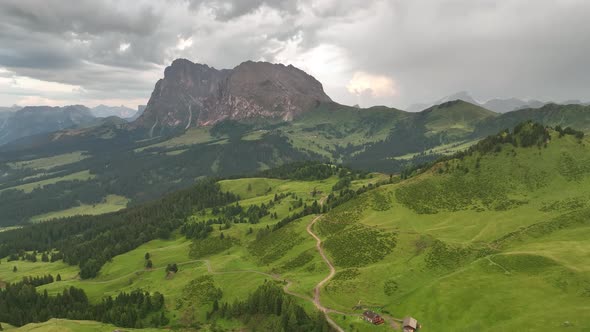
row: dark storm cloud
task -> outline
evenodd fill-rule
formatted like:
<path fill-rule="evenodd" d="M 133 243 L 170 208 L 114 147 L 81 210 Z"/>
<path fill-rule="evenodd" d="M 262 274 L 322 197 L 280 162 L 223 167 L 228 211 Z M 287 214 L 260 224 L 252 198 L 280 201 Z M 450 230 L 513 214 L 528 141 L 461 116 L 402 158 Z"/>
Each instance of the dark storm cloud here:
<path fill-rule="evenodd" d="M 140 35 L 147 35 L 153 33 L 159 22 L 151 7 L 146 6 L 140 7 L 137 15 L 129 15 L 129 12 L 115 7 L 113 2 L 109 1 L 83 0 L 70 1 L 56 0 L 3 0 L 0 4 L 0 8 L 4 21 L 26 28 L 32 32 L 51 32 L 58 33 L 73 32 L 83 34 L 96 34 L 110 32 L 130 33 Z"/>
<path fill-rule="evenodd" d="M 586 18 L 590 10 L 590 2 L 583 0 L 478 0 L 167 0 L 163 1 L 67 0 L 2 0 L 0 4 L 0 89 L 14 95 L 22 94 L 51 96 L 50 91 L 20 90 L 3 77 L 26 77 L 76 86 L 71 99 L 148 98 L 155 82 L 162 74 L 163 68 L 175 58 L 183 57 L 220 68 L 232 67 L 248 59 L 293 63 L 320 79 L 333 99 L 350 104 L 383 104 L 401 106 L 416 102 L 434 100 L 457 91 L 468 90 L 481 99 L 496 97 L 527 97 L 541 99 L 590 99 L 587 89 L 590 84 L 590 21 Z M 19 100 L 5 98 L 0 90 L 0 104 L 10 104 Z M 62 91 L 58 97 L 65 100 L 66 93 Z"/>

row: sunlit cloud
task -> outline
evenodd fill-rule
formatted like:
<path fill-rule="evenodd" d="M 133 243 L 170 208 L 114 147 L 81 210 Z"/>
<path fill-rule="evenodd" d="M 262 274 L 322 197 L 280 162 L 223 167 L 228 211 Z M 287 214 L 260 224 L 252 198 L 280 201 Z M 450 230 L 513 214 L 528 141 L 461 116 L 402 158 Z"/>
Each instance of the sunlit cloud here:
<path fill-rule="evenodd" d="M 34 90 L 46 92 L 63 93 L 70 93 L 74 91 L 83 91 L 82 87 L 75 85 L 66 84 L 54 82 L 50 82 L 28 77 L 24 76 L 19 76 L 9 71 L 4 68 L 0 68 L 0 87 L 22 90 Z"/>
<path fill-rule="evenodd" d="M 121 43 L 119 46 L 119 52 L 123 53 L 124 52 L 128 50 L 131 45 L 130 43 Z"/>
<path fill-rule="evenodd" d="M 178 42 L 176 46 L 176 49 L 181 50 L 181 51 L 186 49 L 192 46 L 193 44 L 192 36 L 188 38 L 179 38 Z"/>
<path fill-rule="evenodd" d="M 397 91 L 395 87 L 395 83 L 393 79 L 382 75 L 376 75 L 364 72 L 365 71 L 356 71 L 347 86 L 348 92 L 356 96 L 369 95 L 373 97 L 391 97 L 397 95 Z"/>

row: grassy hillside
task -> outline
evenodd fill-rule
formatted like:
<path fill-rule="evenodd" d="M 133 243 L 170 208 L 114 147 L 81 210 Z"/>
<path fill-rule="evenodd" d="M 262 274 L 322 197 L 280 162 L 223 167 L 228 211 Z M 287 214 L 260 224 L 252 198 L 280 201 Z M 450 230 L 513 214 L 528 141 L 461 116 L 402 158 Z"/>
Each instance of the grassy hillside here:
<path fill-rule="evenodd" d="M 476 152 L 469 156 L 440 163 L 427 172 L 396 185 L 386 186 L 364 196 L 367 202 L 384 202 L 379 209 L 360 203 L 332 210 L 319 224 L 334 262 L 340 266 L 342 281 L 335 279 L 326 288 L 326 302 L 343 311 L 359 302 L 378 306 L 398 317 L 411 314 L 424 324 L 424 331 L 473 331 L 522 330 L 551 331 L 570 325 L 581 331 L 590 327 L 590 321 L 583 312 L 587 301 L 590 272 L 587 268 L 590 257 L 582 252 L 587 246 L 590 211 L 587 206 L 590 169 L 585 166 L 590 155 L 589 140 L 580 141 L 572 136 L 559 137 L 554 131 L 546 148 L 521 148 L 505 143 L 498 151 L 483 154 Z M 389 232 L 397 234 L 396 249 L 375 263 L 361 257 L 341 259 L 342 249 L 329 247 L 327 243 L 359 234 L 360 226 L 385 234 Z M 385 250 L 372 237 L 361 246 L 377 255 Z M 341 218 L 330 218 L 335 213 L 355 213 L 344 225 Z"/>
<path fill-rule="evenodd" d="M 21 261 L 3 262 L 0 266 L 0 282 L 15 282 L 26 276 L 61 275 L 61 281 L 38 287 L 39 291 L 47 290 L 51 295 L 60 293 L 66 287 L 75 286 L 84 290 L 92 302 L 98 302 L 105 296 L 138 289 L 162 293 L 166 298 L 166 309 L 173 325 L 197 324 L 208 326 L 207 313 L 211 308 L 212 303 L 204 292 L 203 287 L 222 290 L 220 301 L 232 302 L 245 299 L 252 291 L 266 280 L 273 280 L 283 285 L 288 279 L 288 289 L 305 298 L 312 295 L 311 289 L 321 278 L 326 269 L 312 251 L 314 240 L 304 236 L 306 227 L 313 217 L 309 216 L 291 223 L 275 232 L 264 241 L 257 240 L 257 234 L 275 225 L 277 221 L 304 208 L 298 203 L 311 204 L 321 196 L 314 197 L 314 191 L 327 195 L 338 182 L 337 176 L 323 180 L 311 181 L 278 180 L 261 178 L 226 180 L 221 182 L 222 188 L 244 196 L 239 203 L 245 210 L 250 206 L 264 204 L 274 200 L 270 215 L 265 216 L 256 224 L 234 224 L 228 229 L 219 230 L 216 225 L 206 240 L 190 240 L 177 232 L 168 239 L 151 241 L 114 259 L 103 266 L 97 278 L 86 280 L 80 280 L 77 267 L 69 266 L 61 262 L 42 262 L 39 255 L 37 262 Z M 222 232 L 230 242 L 228 247 L 205 254 L 196 252 L 202 241 L 207 250 L 214 248 Z M 358 179 L 351 182 L 351 188 L 357 188 L 384 179 L 375 175 L 365 179 Z M 196 223 L 214 217 L 212 210 L 208 209 L 201 213 L 197 213 L 190 219 L 190 223 Z M 244 323 L 219 319 L 216 324 L 224 328 L 239 327 Z M 173 263 L 178 264 L 179 272 L 167 275 L 164 267 Z M 154 267 L 145 269 L 145 253 L 149 254 Z M 313 313 L 313 304 L 301 298 L 300 303 Z M 306 269 L 299 269 L 304 265 L 308 265 Z"/>
<path fill-rule="evenodd" d="M 485 119 L 496 117 L 499 114 L 461 100 L 457 100 L 434 106 L 422 112 L 425 117 L 426 126 L 430 131 L 431 134 L 447 131 L 451 131 L 459 133 L 472 133 L 477 123 Z"/>
<path fill-rule="evenodd" d="M 53 319 L 43 323 L 32 323 L 19 328 L 12 327 L 4 328 L 5 331 L 22 332 L 97 332 L 111 332 L 117 330 L 116 326 L 90 321 L 80 321 L 57 319 Z M 139 331 L 152 332 L 165 331 L 162 329 L 125 329 L 125 331 Z"/>
<path fill-rule="evenodd" d="M 590 223 L 590 166 L 590 141 L 525 123 L 516 132 L 504 132 L 473 146 L 468 152 L 442 161 L 406 180 L 389 182 L 387 177 L 376 176 L 353 181 L 350 188 L 359 188 L 385 180 L 385 184 L 354 197 L 317 218 L 311 214 L 276 227 L 284 218 L 319 200 L 329 206 L 340 194 L 329 195 L 340 179 L 335 176 L 322 180 L 302 181 L 262 178 L 247 178 L 221 181 L 221 187 L 240 196 L 239 206 L 245 211 L 264 203 L 270 210 L 256 222 L 214 224 L 206 238 L 186 238 L 179 230 L 168 239 L 154 240 L 114 258 L 102 267 L 96 279 L 79 280 L 77 268 L 60 263 L 1 262 L 0 279 L 6 282 L 18 281 L 21 277 L 61 273 L 62 281 L 38 287 L 56 295 L 65 287 L 74 286 L 85 290 L 91 301 L 99 301 L 103 296 L 138 289 L 164 293 L 171 324 L 212 326 L 212 320 L 207 318 L 215 300 L 230 303 L 244 298 L 267 279 L 276 282 L 311 314 L 315 311 L 314 288 L 321 284 L 319 301 L 337 325 L 347 331 L 386 331 L 399 326 L 396 320 L 410 314 L 423 325 L 423 331 L 500 331 L 508 330 L 549 331 L 564 329 L 583 331 L 590 329 L 590 318 L 586 315 L 590 281 Z M 210 208 L 194 213 L 187 221 L 189 225 L 223 217 L 236 202 L 218 212 Z M 366 307 L 379 312 L 386 318 L 387 324 L 377 327 L 357 319 Z M 318 235 L 329 261 L 335 268 L 335 276 L 320 284 L 331 271 L 318 252 L 315 240 L 308 231 Z M 214 315 L 215 325 L 226 330 L 248 325 L 242 321 L 222 319 Z M 172 275 L 165 273 L 165 266 L 176 262 L 180 270 Z M 145 253 L 149 253 L 154 267 L 145 269 Z"/>
<path fill-rule="evenodd" d="M 98 215 L 118 211 L 125 208 L 129 201 L 127 198 L 116 195 L 108 195 L 99 203 L 91 205 L 89 204 L 83 204 L 79 206 L 55 212 L 51 212 L 35 216 L 29 220 L 34 223 L 56 219 L 82 215 Z"/>
<path fill-rule="evenodd" d="M 344 162 L 356 168 L 376 170 L 383 172 L 394 170 L 400 171 L 406 167 L 422 163 L 450 153 L 448 147 L 459 145 L 481 138 L 475 131 L 477 124 L 487 119 L 495 118 L 497 114 L 461 100 L 457 100 L 434 106 L 421 112 L 408 114 L 408 117 L 396 123 L 385 138 L 366 146 L 356 154 L 350 155 L 345 158 Z"/>
<path fill-rule="evenodd" d="M 548 104 L 536 109 L 523 109 L 502 114 L 494 118 L 489 118 L 477 124 L 476 132 L 481 136 L 490 135 L 504 129 L 513 127 L 517 124 L 522 122 L 531 120 L 545 125 L 552 126 L 572 127 L 587 132 L 590 130 L 590 106 L 576 105 L 566 105 Z"/>
<path fill-rule="evenodd" d="M 155 199 L 166 193 L 190 186 L 195 180 L 205 176 L 232 176 L 250 174 L 296 161 L 317 160 L 339 163 L 361 170 L 394 173 L 457 151 L 473 144 L 485 136 L 529 119 L 551 125 L 571 126 L 584 130 L 590 128 L 588 107 L 572 105 L 549 105 L 537 110 L 521 110 L 500 115 L 459 100 L 445 103 L 417 113 L 410 113 L 387 107 L 357 108 L 330 103 L 321 105 L 290 122 L 271 122 L 259 120 L 242 123 L 227 121 L 208 127 L 192 128 L 175 136 L 164 136 L 145 139 L 141 132 L 127 130 L 125 126 L 106 123 L 94 128 L 65 131 L 41 137 L 34 137 L 12 145 L 0 147 L 0 224 L 6 226 L 25 223 L 40 215 L 66 215 L 100 204 L 109 194 L 128 198 L 130 206 Z"/>

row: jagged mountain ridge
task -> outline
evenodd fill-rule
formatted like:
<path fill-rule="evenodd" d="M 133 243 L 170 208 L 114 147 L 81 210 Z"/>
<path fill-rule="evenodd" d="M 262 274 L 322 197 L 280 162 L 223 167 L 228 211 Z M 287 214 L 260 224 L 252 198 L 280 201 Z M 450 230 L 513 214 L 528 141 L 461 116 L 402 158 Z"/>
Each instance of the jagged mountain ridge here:
<path fill-rule="evenodd" d="M 157 82 L 146 109 L 134 124 L 138 128 L 147 128 L 153 131 L 157 129 L 187 129 L 192 126 L 210 125 L 225 119 L 242 120 L 256 118 L 266 118 L 284 120 L 291 120 L 298 115 L 308 111 L 322 103 L 331 101 L 324 91 L 321 83 L 311 76 L 291 65 L 286 65 L 247 61 L 230 70 L 226 69 L 218 70 L 207 65 L 197 64 L 185 59 L 178 59 L 165 69 L 164 78 Z"/>

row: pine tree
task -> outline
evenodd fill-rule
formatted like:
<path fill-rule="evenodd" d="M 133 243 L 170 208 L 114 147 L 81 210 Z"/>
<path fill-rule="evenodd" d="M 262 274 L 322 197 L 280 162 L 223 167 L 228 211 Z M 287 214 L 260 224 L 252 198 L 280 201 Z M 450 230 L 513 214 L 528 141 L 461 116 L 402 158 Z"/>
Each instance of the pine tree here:
<path fill-rule="evenodd" d="M 152 269 L 153 265 L 152 260 L 150 259 L 148 259 L 146 263 L 146 268 L 148 269 Z"/>
<path fill-rule="evenodd" d="M 61 281 L 62 279 L 60 274 L 57 274 L 56 279 L 57 282 Z"/>
<path fill-rule="evenodd" d="M 146 259 L 144 260 L 149 260 L 151 256 L 150 255 L 149 253 L 146 253 L 144 257 Z"/>
<path fill-rule="evenodd" d="M 17 266 L 14 266 L 13 268 L 13 272 L 17 273 L 16 272 L 18 271 Z"/>

